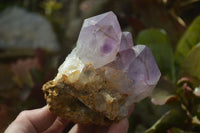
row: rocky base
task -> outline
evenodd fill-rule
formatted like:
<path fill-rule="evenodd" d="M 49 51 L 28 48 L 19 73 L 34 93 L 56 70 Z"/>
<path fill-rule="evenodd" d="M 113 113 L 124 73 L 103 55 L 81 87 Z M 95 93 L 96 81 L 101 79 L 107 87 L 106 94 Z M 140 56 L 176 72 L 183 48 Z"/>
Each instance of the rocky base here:
<path fill-rule="evenodd" d="M 56 114 L 61 117 L 72 121 L 76 123 L 87 124 L 108 125 L 114 122 L 118 121 L 124 117 L 119 116 L 119 109 L 125 101 L 127 95 L 121 93 L 114 87 L 112 87 L 112 84 L 106 81 L 102 76 L 102 70 L 96 71 L 90 66 L 85 67 L 78 81 L 71 84 L 67 76 L 63 75 L 62 78 L 56 81 L 50 81 L 43 85 L 43 89 L 47 103 L 49 106 L 50 110 Z M 86 78 L 86 76 L 90 77 L 92 78 Z"/>

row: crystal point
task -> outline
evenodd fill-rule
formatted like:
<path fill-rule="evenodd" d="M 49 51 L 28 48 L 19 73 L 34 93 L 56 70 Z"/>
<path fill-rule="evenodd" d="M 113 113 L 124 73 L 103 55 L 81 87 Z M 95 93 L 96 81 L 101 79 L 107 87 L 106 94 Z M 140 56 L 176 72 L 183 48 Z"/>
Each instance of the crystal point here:
<path fill-rule="evenodd" d="M 122 50 L 130 49 L 133 45 L 133 41 L 132 36 L 130 32 L 122 32 L 122 34 L 120 46 L 120 50 L 118 51 L 124 51 Z"/>
<path fill-rule="evenodd" d="M 136 45 L 136 46 L 132 48 L 135 52 L 136 53 L 136 57 L 131 63 L 126 73 L 127 73 L 127 75 L 131 80 L 133 82 L 134 88 L 132 91 L 133 94 L 136 95 L 135 101 L 138 101 L 150 95 L 151 92 L 157 83 L 161 75 L 161 74 L 150 49 L 144 45 Z"/>
<path fill-rule="evenodd" d="M 96 69 L 114 60 L 120 46 L 121 36 L 121 29 L 116 16 L 113 12 L 107 12 L 107 13 L 86 19 L 84 22 L 81 30 L 79 36 L 77 43 L 78 50 L 77 52 L 77 56 L 81 58 L 81 60 L 85 63 L 92 63 Z"/>

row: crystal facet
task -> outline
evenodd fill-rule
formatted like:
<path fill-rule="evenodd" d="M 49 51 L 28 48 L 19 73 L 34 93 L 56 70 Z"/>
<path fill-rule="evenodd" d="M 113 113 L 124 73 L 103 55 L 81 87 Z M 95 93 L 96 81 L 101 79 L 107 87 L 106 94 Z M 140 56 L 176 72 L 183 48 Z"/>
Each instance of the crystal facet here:
<path fill-rule="evenodd" d="M 122 34 L 120 46 L 120 50 L 118 51 L 122 51 L 127 49 L 131 49 L 132 46 L 133 48 L 133 43 L 132 36 L 130 32 L 122 32 Z"/>
<path fill-rule="evenodd" d="M 159 69 L 149 48 L 144 45 L 139 45 L 133 46 L 133 40 L 130 32 L 122 32 L 116 16 L 113 12 L 108 12 L 97 16 L 86 19 L 83 25 L 78 39 L 76 48 L 68 55 L 63 64 L 59 67 L 57 76 L 51 81 L 45 84 L 43 88 L 47 102 L 52 110 L 54 112 L 62 117 L 69 119 L 75 122 L 99 124 L 103 125 L 115 121 L 117 121 L 127 116 L 130 106 L 135 102 L 137 102 L 150 95 L 151 92 L 157 83 L 161 75 Z M 63 99 L 73 100 L 77 101 L 72 105 L 68 102 L 63 102 Z M 81 118 L 72 115 L 84 115 Z M 75 112 L 72 112 L 75 106 Z M 88 114 L 94 114 L 91 116 Z"/>
<path fill-rule="evenodd" d="M 113 12 L 108 12 L 85 20 L 80 33 L 79 36 L 77 43 L 77 54 L 84 63 L 89 63 L 89 62 L 93 64 L 95 68 L 98 68 L 114 60 L 120 46 L 121 34 L 121 29 L 116 17 Z"/>

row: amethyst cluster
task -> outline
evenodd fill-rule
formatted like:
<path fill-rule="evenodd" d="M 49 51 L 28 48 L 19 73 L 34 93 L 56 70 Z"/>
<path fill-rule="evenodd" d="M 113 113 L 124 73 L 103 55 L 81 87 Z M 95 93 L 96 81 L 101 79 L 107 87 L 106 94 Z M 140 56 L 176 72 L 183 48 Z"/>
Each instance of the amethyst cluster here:
<path fill-rule="evenodd" d="M 58 84 L 66 84 L 64 85 L 60 85 L 63 89 L 67 90 L 66 93 L 75 98 L 84 106 L 96 113 L 98 113 L 110 121 L 119 120 L 126 116 L 131 105 L 150 95 L 153 89 L 157 83 L 161 75 L 160 71 L 149 48 L 144 45 L 135 45 L 134 47 L 131 32 L 122 32 L 116 16 L 113 12 L 108 12 L 97 16 L 85 19 L 77 43 L 77 45 L 73 50 L 66 58 L 63 64 L 59 67 L 57 75 L 50 85 L 55 84 L 59 89 Z M 70 116 L 69 112 L 65 112 L 65 114 L 61 114 L 62 117 L 68 118 L 75 122 L 86 123 L 82 121 L 78 121 Z M 50 108 L 55 112 L 60 115 L 54 106 Z M 53 92 L 48 92 L 48 95 L 53 94 Z M 70 111 L 70 106 L 65 107 Z M 42 89 L 47 90 L 48 86 L 47 86 Z M 94 123 L 92 120 L 87 123 Z M 89 120 L 88 116 L 85 121 Z M 47 94 L 45 99 L 48 99 Z M 46 102 L 51 106 L 51 103 Z"/>
<path fill-rule="evenodd" d="M 132 36 L 130 32 L 122 32 L 119 23 L 115 14 L 111 11 L 94 17 L 89 18 L 85 20 L 83 25 L 77 42 L 77 46 L 71 54 L 75 54 L 76 57 L 84 64 L 91 63 L 95 69 L 106 66 L 110 66 L 123 72 L 128 78 L 131 82 L 129 87 L 121 81 L 122 91 L 130 93 L 134 95 L 134 101 L 138 101 L 149 95 L 152 90 L 157 83 L 161 75 L 159 69 L 151 52 L 149 48 L 144 45 L 139 45 L 133 46 Z M 63 69 L 62 66 L 58 70 Z"/>

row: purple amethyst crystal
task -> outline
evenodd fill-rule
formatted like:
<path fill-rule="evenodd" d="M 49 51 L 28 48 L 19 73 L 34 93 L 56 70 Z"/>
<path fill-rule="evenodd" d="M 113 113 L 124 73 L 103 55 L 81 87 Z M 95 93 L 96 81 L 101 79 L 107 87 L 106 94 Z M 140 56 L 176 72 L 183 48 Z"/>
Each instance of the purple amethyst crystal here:
<path fill-rule="evenodd" d="M 80 58 L 84 63 L 91 62 L 94 66 L 96 68 L 100 67 L 114 60 L 116 55 L 119 50 L 120 46 L 121 36 L 122 32 L 119 24 L 117 18 L 113 12 L 109 12 L 101 15 L 100 15 L 86 19 L 85 20 L 81 30 L 79 36 L 77 43 L 77 47 L 78 51 L 77 53 Z"/>
<path fill-rule="evenodd" d="M 120 47 L 119 51 L 122 51 L 127 49 L 131 49 L 132 46 L 133 48 L 133 43 L 132 36 L 130 32 L 122 32 L 121 42 L 120 43 Z"/>
<path fill-rule="evenodd" d="M 81 29 L 76 48 L 68 56 L 63 64 L 59 68 L 58 74 L 53 82 L 57 82 L 65 76 L 65 83 L 70 84 L 76 91 L 72 90 L 68 93 L 77 98 L 86 106 L 91 109 L 104 114 L 108 119 L 113 120 L 126 116 L 128 112 L 128 108 L 135 102 L 137 102 L 150 95 L 150 94 L 160 78 L 161 74 L 152 54 L 149 48 L 144 45 L 139 45 L 133 46 L 132 36 L 130 32 L 122 32 L 116 16 L 113 12 L 108 12 L 97 16 L 86 19 Z M 81 90 L 85 90 L 82 95 Z"/>

